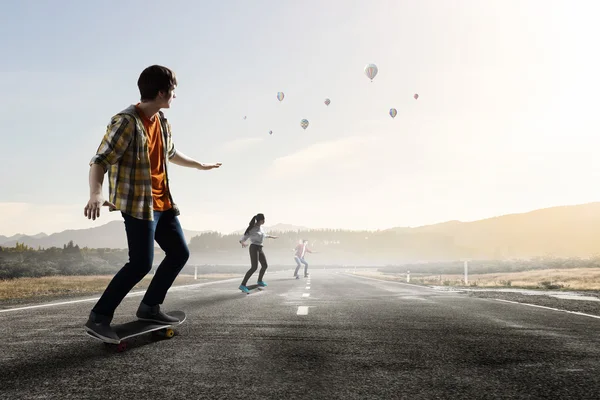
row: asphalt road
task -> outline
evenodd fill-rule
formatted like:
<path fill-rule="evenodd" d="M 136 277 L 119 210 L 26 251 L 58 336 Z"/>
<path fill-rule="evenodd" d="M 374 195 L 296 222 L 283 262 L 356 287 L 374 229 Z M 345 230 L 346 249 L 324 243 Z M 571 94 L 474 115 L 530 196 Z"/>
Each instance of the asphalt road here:
<path fill-rule="evenodd" d="M 165 310 L 184 310 L 189 317 L 172 339 L 156 340 L 146 335 L 132 341 L 127 352 L 118 353 L 84 334 L 83 327 L 93 300 L 47 307 L 0 311 L 0 399 L 229 399 L 248 398 L 293 399 L 600 399 L 600 319 L 486 299 L 473 298 L 463 294 L 436 291 L 428 288 L 351 276 L 339 271 L 317 270 L 307 279 L 293 280 L 290 271 L 267 274 L 268 289 L 246 295 L 237 290 L 239 279 L 173 289 L 163 306 Z M 133 317 L 141 296 L 127 297 L 117 311 L 114 323 L 126 322 Z"/>

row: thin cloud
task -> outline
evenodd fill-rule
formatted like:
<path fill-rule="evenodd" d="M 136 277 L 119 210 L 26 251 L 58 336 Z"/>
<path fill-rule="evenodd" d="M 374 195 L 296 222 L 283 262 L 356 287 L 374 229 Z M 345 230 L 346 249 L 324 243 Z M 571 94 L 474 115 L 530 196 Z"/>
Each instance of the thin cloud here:
<path fill-rule="evenodd" d="M 249 148 L 258 144 L 264 140 L 265 138 L 255 137 L 253 138 L 248 138 L 238 139 L 226 142 L 222 146 L 222 150 L 226 152 L 237 152 L 245 150 Z"/>
<path fill-rule="evenodd" d="M 362 147 L 372 140 L 372 138 L 366 137 L 355 136 L 347 138 L 313 144 L 294 153 L 275 159 L 267 172 L 267 178 L 288 178 L 291 176 L 296 176 L 301 172 L 306 172 L 320 167 L 326 165 L 330 166 L 333 164 L 338 165 L 353 162 L 359 154 Z"/>

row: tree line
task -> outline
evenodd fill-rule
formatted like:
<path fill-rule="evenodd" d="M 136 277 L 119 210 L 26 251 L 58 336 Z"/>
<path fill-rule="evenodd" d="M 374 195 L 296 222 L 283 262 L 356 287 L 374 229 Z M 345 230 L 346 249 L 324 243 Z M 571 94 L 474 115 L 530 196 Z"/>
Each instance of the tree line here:
<path fill-rule="evenodd" d="M 270 232 L 280 237 L 275 240 L 269 240 L 266 249 L 271 271 L 295 266 L 292 251 L 300 239 L 309 239 L 309 246 L 320 253 L 308 256 L 310 268 L 367 266 L 375 267 L 384 272 L 405 272 L 409 270 L 415 274 L 461 274 L 464 268 L 460 251 L 452 252 L 453 243 L 440 235 L 423 235 L 389 231 L 374 231 L 314 230 L 293 232 Z M 57 275 L 74 275 L 115 274 L 128 260 L 128 249 L 96 249 L 85 247 L 81 248 L 72 240 L 60 247 L 40 248 L 35 249 L 23 243 L 18 243 L 13 247 L 0 247 L 0 279 Z M 182 273 L 193 273 L 195 266 L 200 266 L 200 272 L 244 272 L 248 267 L 248 253 L 239 244 L 240 234 L 221 234 L 217 232 L 207 232 L 191 238 L 189 245 L 191 257 Z M 524 271 L 528 270 L 600 267 L 600 256 L 585 258 L 574 257 L 566 258 L 543 256 L 524 259 L 499 260 L 482 258 L 469 261 L 469 274 Z M 161 249 L 155 248 L 155 265 L 161 261 L 164 254 Z M 430 260 L 422 261 L 423 254 L 427 254 Z"/>

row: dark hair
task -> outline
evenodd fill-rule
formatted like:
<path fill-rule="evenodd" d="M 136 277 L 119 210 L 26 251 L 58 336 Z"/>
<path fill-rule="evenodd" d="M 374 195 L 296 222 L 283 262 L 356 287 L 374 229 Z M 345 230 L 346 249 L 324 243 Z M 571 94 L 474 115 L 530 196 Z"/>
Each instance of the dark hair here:
<path fill-rule="evenodd" d="M 262 213 L 259 213 L 253 217 L 252 218 L 244 234 L 244 235 L 248 235 L 250 231 L 255 225 L 257 221 L 266 219 Z"/>
<path fill-rule="evenodd" d="M 146 68 L 140 75 L 137 83 L 140 93 L 141 101 L 150 101 L 156 99 L 160 91 L 167 92 L 174 89 L 177 84 L 177 80 L 174 72 L 170 69 L 166 67 L 158 65 L 153 65 Z"/>

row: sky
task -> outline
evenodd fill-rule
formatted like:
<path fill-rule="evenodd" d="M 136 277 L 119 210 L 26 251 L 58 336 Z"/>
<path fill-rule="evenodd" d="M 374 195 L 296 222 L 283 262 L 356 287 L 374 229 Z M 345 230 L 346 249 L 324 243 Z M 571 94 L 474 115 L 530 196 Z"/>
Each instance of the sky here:
<path fill-rule="evenodd" d="M 100 143 L 111 116 L 140 99 L 136 82 L 142 70 L 153 63 L 171 67 L 178 77 L 177 97 L 165 113 L 172 125 L 176 149 L 204 163 L 223 162 L 219 170 L 201 171 L 174 165 L 170 170 L 172 193 L 182 212 L 180 219 L 184 229 L 230 231 L 244 228 L 255 213 L 265 213 L 268 225 L 284 223 L 316 228 L 383 229 L 398 226 L 418 226 L 450 220 L 466 221 L 554 206 L 592 202 L 600 200 L 599 125 L 600 54 L 596 50 L 600 27 L 596 20 L 600 7 L 597 1 L 509 0 L 404 1 L 290 0 L 222 1 L 216 2 L 135 0 L 92 2 L 56 0 L 5 0 L 0 18 L 0 84 L 4 89 L 0 101 L 1 140 L 0 235 L 48 233 L 94 227 L 122 217 L 104 210 L 95 222 L 84 217 L 83 210 L 89 198 L 88 164 Z M 364 67 L 373 62 L 380 70 L 372 83 L 365 75 Z M 305 131 L 299 125 L 304 117 L 311 123 Z M 286 94 L 282 103 L 275 97 L 280 90 Z M 394 119 L 388 113 L 392 106 L 399 111 Z"/>

